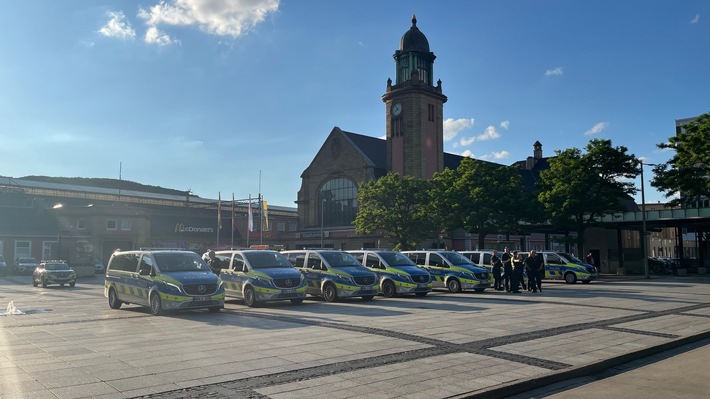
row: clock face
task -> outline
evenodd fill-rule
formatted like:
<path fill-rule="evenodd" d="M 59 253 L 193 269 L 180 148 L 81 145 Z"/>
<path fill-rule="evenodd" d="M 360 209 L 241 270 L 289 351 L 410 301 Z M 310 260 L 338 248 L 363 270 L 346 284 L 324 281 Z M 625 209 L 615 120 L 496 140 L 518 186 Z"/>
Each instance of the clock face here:
<path fill-rule="evenodd" d="M 395 116 L 399 116 L 402 110 L 402 106 L 401 103 L 395 103 L 392 107 L 392 114 Z"/>

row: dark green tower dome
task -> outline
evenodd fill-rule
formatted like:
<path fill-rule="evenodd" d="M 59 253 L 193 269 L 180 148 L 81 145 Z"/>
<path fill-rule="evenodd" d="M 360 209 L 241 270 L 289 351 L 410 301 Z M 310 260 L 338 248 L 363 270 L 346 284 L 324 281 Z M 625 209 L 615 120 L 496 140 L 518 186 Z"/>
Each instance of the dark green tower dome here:
<path fill-rule="evenodd" d="M 416 25 L 417 21 L 416 17 L 414 14 L 412 17 L 412 26 L 402 37 L 400 41 L 400 51 L 418 51 L 428 53 L 430 52 L 429 44 L 427 39 L 425 35 L 420 31 Z"/>

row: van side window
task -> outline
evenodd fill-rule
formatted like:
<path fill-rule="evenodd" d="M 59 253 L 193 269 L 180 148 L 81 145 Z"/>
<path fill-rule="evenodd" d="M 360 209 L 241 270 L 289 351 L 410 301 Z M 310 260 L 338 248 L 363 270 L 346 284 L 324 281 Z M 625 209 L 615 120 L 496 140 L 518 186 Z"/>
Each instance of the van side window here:
<path fill-rule="evenodd" d="M 366 264 L 364 264 L 368 267 L 375 268 L 381 268 L 381 265 L 379 259 L 376 255 L 370 254 L 368 254 L 366 258 Z"/>
<path fill-rule="evenodd" d="M 414 253 L 409 253 L 408 256 L 414 263 L 421 266 L 425 265 L 425 254 L 423 253 L 418 252 Z"/>
<path fill-rule="evenodd" d="M 305 254 L 303 253 L 289 253 L 288 255 L 288 259 L 291 264 L 295 267 L 299 268 L 303 268 L 305 264 Z"/>
<path fill-rule="evenodd" d="M 484 253 L 483 256 L 483 264 L 487 265 L 491 264 L 491 260 L 492 254 L 486 253 Z M 473 262 L 478 264 L 480 262 L 475 261 Z"/>
<path fill-rule="evenodd" d="M 138 254 L 121 254 L 114 257 L 111 263 L 111 269 L 132 272 L 136 272 L 138 264 Z"/>
<path fill-rule="evenodd" d="M 548 264 L 563 264 L 563 263 L 560 257 L 554 254 L 546 254 L 546 260 Z"/>
<path fill-rule="evenodd" d="M 479 263 L 480 259 L 480 253 L 473 253 L 469 254 L 469 259 L 473 262 L 477 264 Z"/>
<path fill-rule="evenodd" d="M 442 267 L 446 267 L 446 265 L 444 261 L 440 255 L 435 253 L 431 253 L 429 256 L 429 265 L 432 266 Z"/>
<path fill-rule="evenodd" d="M 245 263 L 243 257 L 239 254 L 235 254 L 233 259 L 232 262 L 233 270 L 236 271 L 242 271 L 246 272 L 245 267 Z"/>
<path fill-rule="evenodd" d="M 310 253 L 308 257 L 308 268 L 316 270 L 321 270 L 322 268 L 321 264 L 322 262 L 320 258 L 317 254 L 313 253 Z"/>
<path fill-rule="evenodd" d="M 151 271 L 153 266 L 153 262 L 151 258 L 148 254 L 144 254 L 141 259 L 139 269 L 139 273 L 148 273 L 148 275 Z"/>

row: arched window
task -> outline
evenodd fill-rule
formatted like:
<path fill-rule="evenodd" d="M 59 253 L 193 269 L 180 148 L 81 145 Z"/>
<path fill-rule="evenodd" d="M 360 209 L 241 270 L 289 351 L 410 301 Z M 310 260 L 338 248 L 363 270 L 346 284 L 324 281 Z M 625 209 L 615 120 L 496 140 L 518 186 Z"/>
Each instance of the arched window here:
<path fill-rule="evenodd" d="M 336 178 L 326 181 L 318 192 L 317 204 L 318 216 L 318 224 L 325 226 L 338 226 L 351 225 L 356 217 L 357 211 L 357 187 L 351 180 L 344 178 Z"/>

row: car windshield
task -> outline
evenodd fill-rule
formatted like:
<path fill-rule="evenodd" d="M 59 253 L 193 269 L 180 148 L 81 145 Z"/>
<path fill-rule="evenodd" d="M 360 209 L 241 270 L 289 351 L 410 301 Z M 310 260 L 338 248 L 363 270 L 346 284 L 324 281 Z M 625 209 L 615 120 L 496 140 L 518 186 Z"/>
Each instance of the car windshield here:
<path fill-rule="evenodd" d="M 69 268 L 67 264 L 63 263 L 46 263 L 45 265 L 45 269 L 48 270 L 68 270 Z"/>
<path fill-rule="evenodd" d="M 559 256 L 566 260 L 571 261 L 570 263 L 575 263 L 580 264 L 584 263 L 583 261 L 571 254 L 567 253 L 557 253 Z"/>
<path fill-rule="evenodd" d="M 350 254 L 345 252 L 335 251 L 330 251 L 326 252 L 321 252 L 322 257 L 324 258 L 331 267 L 359 266 L 363 266 Z"/>
<path fill-rule="evenodd" d="M 153 256 L 160 270 L 164 272 L 204 271 L 211 271 L 208 265 L 195 253 L 179 253 L 153 253 Z"/>
<path fill-rule="evenodd" d="M 454 265 L 468 264 L 475 265 L 471 260 L 456 252 L 442 252 L 441 255 L 450 262 Z"/>
<path fill-rule="evenodd" d="M 379 254 L 382 258 L 388 265 L 393 267 L 398 266 L 416 266 L 416 264 L 404 254 L 397 252 L 380 252 Z"/>
<path fill-rule="evenodd" d="M 291 268 L 293 267 L 281 253 L 274 251 L 260 251 L 256 252 L 245 252 L 245 256 L 251 266 L 256 269 L 263 268 Z"/>

